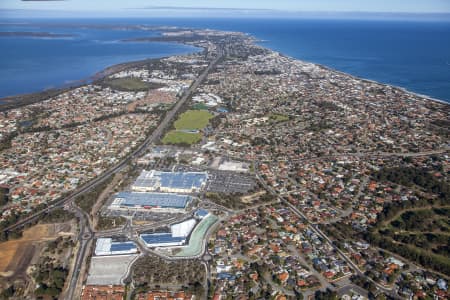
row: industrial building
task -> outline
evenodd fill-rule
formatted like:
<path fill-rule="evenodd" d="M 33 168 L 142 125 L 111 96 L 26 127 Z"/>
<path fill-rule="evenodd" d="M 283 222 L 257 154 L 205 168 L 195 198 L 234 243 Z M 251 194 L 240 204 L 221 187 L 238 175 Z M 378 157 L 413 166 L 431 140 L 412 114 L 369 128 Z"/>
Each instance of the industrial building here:
<path fill-rule="evenodd" d="M 249 172 L 249 167 L 250 167 L 249 163 L 240 162 L 236 161 L 224 161 L 219 165 L 218 170 L 225 171 L 238 172 L 245 173 Z"/>
<path fill-rule="evenodd" d="M 109 208 L 113 210 L 122 209 L 149 209 L 162 212 L 178 212 L 185 209 L 191 199 L 191 197 L 187 195 L 171 194 L 166 193 L 138 192 L 121 192 L 116 194 L 115 198 L 111 204 L 110 204 Z"/>
<path fill-rule="evenodd" d="M 207 210 L 203 209 L 197 209 L 194 214 L 194 218 L 195 216 L 196 218 L 201 220 L 202 219 L 203 219 L 209 215 L 209 212 Z"/>
<path fill-rule="evenodd" d="M 141 234 L 140 237 L 145 243 L 147 247 L 159 247 L 180 246 L 186 243 L 186 237 L 176 237 L 172 236 L 172 233 L 154 233 L 152 234 Z"/>
<path fill-rule="evenodd" d="M 137 253 L 137 247 L 134 242 L 130 241 L 122 242 L 114 242 L 113 243 L 112 238 L 101 238 L 97 239 L 95 251 L 95 255 L 100 256 L 109 255 L 132 254 Z"/>
<path fill-rule="evenodd" d="M 185 244 L 188 237 L 197 223 L 195 219 L 189 219 L 180 223 L 172 224 L 171 227 L 171 232 L 159 233 L 145 234 L 141 234 L 140 237 L 145 243 L 147 247 L 161 247 L 180 246 Z"/>
<path fill-rule="evenodd" d="M 185 221 L 180 223 L 172 224 L 171 226 L 171 230 L 172 236 L 177 237 L 187 237 L 193 229 L 197 223 L 195 219 L 189 219 Z"/>
<path fill-rule="evenodd" d="M 131 187 L 133 191 L 142 192 L 152 192 L 156 191 L 174 193 L 194 193 L 202 190 L 205 185 L 208 178 L 207 172 L 165 172 L 153 170 L 151 171 L 146 171 L 144 169 Z"/>

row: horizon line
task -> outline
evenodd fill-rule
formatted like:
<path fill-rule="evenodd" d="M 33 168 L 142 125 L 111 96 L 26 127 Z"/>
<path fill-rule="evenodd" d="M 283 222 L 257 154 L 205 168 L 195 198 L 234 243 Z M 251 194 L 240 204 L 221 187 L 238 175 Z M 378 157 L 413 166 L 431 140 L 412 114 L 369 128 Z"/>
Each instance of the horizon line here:
<path fill-rule="evenodd" d="M 40 19 L 83 19 L 96 18 L 107 19 L 130 18 L 144 18 L 148 17 L 160 19 L 177 18 L 194 18 L 203 19 L 207 18 L 216 19 L 236 19 L 243 18 L 254 19 L 258 18 L 277 19 L 291 19 L 354 20 L 381 21 L 412 21 L 435 22 L 450 22 L 450 12 L 418 12 L 350 11 L 290 11 L 263 9 L 250 10 L 242 9 L 224 9 L 218 8 L 214 9 L 204 8 L 175 9 L 171 7 L 164 12 L 165 8 L 159 7 L 159 9 L 128 9 L 103 11 L 91 10 L 78 11 L 55 9 L 28 9 L 24 8 L 6 9 L 0 8 L 0 14 L 6 19 L 19 19 L 23 18 Z M 211 14 L 205 14 L 205 12 L 209 10 Z M 217 13 L 222 11 L 222 15 Z"/>
<path fill-rule="evenodd" d="M 411 12 L 407 11 L 371 11 L 359 10 L 337 11 L 315 10 L 297 10 L 295 11 L 279 9 L 268 9 L 246 8 L 201 7 L 183 7 L 179 6 L 175 7 L 167 6 L 151 6 L 147 7 L 126 8 L 110 10 L 71 10 L 59 9 L 19 8 L 0 8 L 0 11 L 19 11 L 42 12 L 87 12 L 91 13 L 114 12 L 118 12 L 126 10 L 146 10 L 144 11 L 153 10 L 177 10 L 181 11 L 188 10 L 203 10 L 226 11 L 231 11 L 235 12 L 244 11 L 267 12 L 280 12 L 294 14 L 312 13 L 323 14 L 321 13 L 330 14 L 328 13 L 337 14 L 349 14 L 353 13 L 372 14 L 397 14 L 420 15 L 450 15 L 450 11 Z M 48 1 L 55 1 L 53 0 L 45 0 Z"/>

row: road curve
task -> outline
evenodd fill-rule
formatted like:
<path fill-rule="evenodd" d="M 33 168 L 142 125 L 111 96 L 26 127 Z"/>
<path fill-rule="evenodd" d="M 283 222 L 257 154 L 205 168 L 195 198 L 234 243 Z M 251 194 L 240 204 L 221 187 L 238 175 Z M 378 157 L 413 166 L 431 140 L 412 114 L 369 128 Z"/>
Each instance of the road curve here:
<path fill-rule="evenodd" d="M 363 277 L 367 280 L 375 284 L 377 288 L 381 290 L 390 296 L 395 299 L 401 299 L 394 291 L 392 288 L 387 288 L 373 280 L 367 276 L 355 265 L 352 260 L 346 256 L 332 241 L 328 236 L 321 231 L 318 227 L 313 224 L 309 227 L 319 236 L 330 244 L 349 265 L 357 274 Z M 279 195 L 270 187 L 267 184 L 261 177 L 258 172 L 258 165 L 259 164 L 255 163 L 255 170 L 257 178 L 264 187 L 267 190 L 275 196 L 279 198 L 284 204 L 291 208 L 291 209 L 295 214 L 303 219 L 309 223 L 308 218 L 292 204 L 281 196 Z"/>
<path fill-rule="evenodd" d="M 77 210 L 79 209 L 74 202 L 77 196 L 82 194 L 97 186 L 100 183 L 104 181 L 112 175 L 120 170 L 125 166 L 127 162 L 142 155 L 147 146 L 159 140 L 167 127 L 171 122 L 181 108 L 192 95 L 207 76 L 211 69 L 217 65 L 224 55 L 224 51 L 219 48 L 217 57 L 216 57 L 192 84 L 177 103 L 166 115 L 163 120 L 147 139 L 126 158 L 122 162 L 84 186 L 81 190 L 76 192 L 72 195 L 62 200 L 58 205 L 59 206 L 69 203 L 74 206 L 80 215 L 80 235 L 79 233 L 80 248 L 77 255 L 69 286 L 65 298 L 69 300 L 74 299 L 75 290 L 80 279 L 80 272 L 85 256 L 86 256 L 87 246 L 94 237 L 93 230 L 89 221 L 89 217 L 86 212 Z M 89 233 L 89 238 L 82 238 L 85 234 L 85 227 Z M 36 214 L 33 218 L 36 218 L 49 209 L 47 209 Z M 22 224 L 25 224 L 31 220 L 29 220 Z"/>
<path fill-rule="evenodd" d="M 112 174 L 116 173 L 126 166 L 126 164 L 135 158 L 141 156 L 145 149 L 152 143 L 160 139 L 165 130 L 179 110 L 203 81 L 213 67 L 215 67 L 220 60 L 224 55 L 223 50 L 219 48 L 217 56 L 191 85 L 174 107 L 166 115 L 163 120 L 153 132 L 144 141 L 139 147 L 129 154 L 119 163 L 95 178 L 75 190 L 65 197 L 57 200 L 46 208 L 23 219 L 10 226 L 6 227 L 3 231 L 6 232 L 14 230 L 37 220 L 43 214 L 51 211 L 68 203 L 84 193 L 88 192 L 109 178 Z"/>

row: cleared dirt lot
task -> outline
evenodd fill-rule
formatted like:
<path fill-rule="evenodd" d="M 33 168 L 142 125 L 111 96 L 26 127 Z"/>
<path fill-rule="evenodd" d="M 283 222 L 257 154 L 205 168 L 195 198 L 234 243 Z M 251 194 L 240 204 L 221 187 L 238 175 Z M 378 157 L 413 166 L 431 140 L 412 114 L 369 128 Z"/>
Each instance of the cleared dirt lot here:
<path fill-rule="evenodd" d="M 25 273 L 28 266 L 35 253 L 36 249 L 35 244 L 39 242 L 52 240 L 62 235 L 69 235 L 71 230 L 71 225 L 67 223 L 61 224 L 43 224 L 34 226 L 24 231 L 23 236 L 19 239 L 0 243 L 0 276 L 9 277 L 11 276 Z"/>

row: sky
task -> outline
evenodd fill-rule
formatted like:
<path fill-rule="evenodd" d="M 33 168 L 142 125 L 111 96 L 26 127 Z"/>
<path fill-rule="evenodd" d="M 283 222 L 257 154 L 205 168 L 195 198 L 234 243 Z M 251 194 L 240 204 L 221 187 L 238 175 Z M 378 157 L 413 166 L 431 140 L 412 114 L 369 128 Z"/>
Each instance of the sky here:
<path fill-rule="evenodd" d="M 290 14 L 314 12 L 319 13 L 339 13 L 348 12 L 371 13 L 406 13 L 421 14 L 436 13 L 445 14 L 450 13 L 450 0 L 276 0 L 217 0 L 213 1 L 201 0 L 192 1 L 184 0 L 55 0 L 0 0 L 0 17 L 13 15 L 19 13 L 32 11 L 38 14 L 61 12 L 65 15 L 78 12 L 102 15 L 110 14 L 127 16 L 160 15 L 171 15 L 175 14 L 186 15 L 201 15 L 208 11 L 213 15 L 227 14 L 254 15 L 283 15 L 282 11 Z"/>

